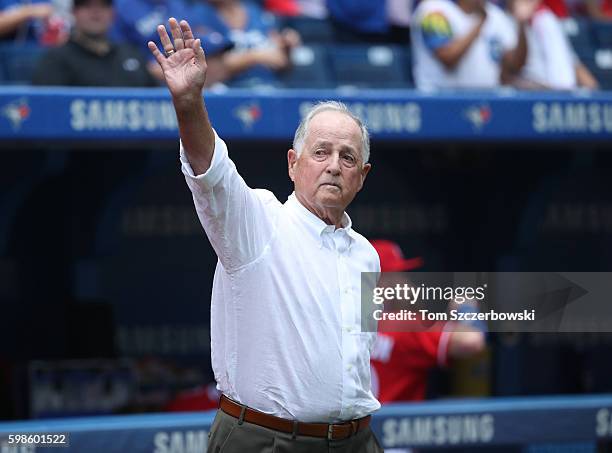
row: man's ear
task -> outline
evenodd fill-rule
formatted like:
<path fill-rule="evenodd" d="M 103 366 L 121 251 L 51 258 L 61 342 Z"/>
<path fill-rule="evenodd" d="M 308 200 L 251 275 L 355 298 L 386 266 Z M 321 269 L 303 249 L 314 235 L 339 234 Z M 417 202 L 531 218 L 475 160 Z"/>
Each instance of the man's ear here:
<path fill-rule="evenodd" d="M 287 155 L 288 166 L 288 170 L 289 176 L 292 181 L 294 181 L 295 173 L 295 166 L 297 162 L 298 158 L 297 153 L 294 149 L 289 149 Z"/>
<path fill-rule="evenodd" d="M 370 163 L 366 163 L 361 170 L 361 183 L 359 189 L 360 190 L 362 188 L 366 178 L 371 168 L 371 164 Z"/>

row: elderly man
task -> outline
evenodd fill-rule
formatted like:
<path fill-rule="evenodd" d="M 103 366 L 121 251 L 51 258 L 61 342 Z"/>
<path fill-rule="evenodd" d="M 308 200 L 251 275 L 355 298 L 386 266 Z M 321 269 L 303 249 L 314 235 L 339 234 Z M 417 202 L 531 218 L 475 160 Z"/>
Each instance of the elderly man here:
<path fill-rule="evenodd" d="M 360 273 L 380 271 L 377 254 L 367 240 L 353 230 L 345 210 L 361 188 L 369 171 L 369 136 L 361 121 L 339 103 L 322 103 L 307 115 L 296 131 L 293 148 L 287 154 L 289 175 L 296 190 L 283 205 L 269 191 L 248 188 L 228 156 L 226 145 L 212 129 L 202 97 L 207 71 L 206 59 L 199 39 L 195 39 L 187 22 L 169 19 L 172 41 L 161 24 L 158 29 L 165 56 L 152 41 L 147 44 L 161 67 L 175 107 L 182 141 L 180 158 L 183 172 L 194 197 L 197 213 L 219 260 L 214 277 L 211 310 L 212 363 L 219 389 L 224 393 L 213 425 L 207 451 L 240 452 L 351 452 L 382 452 L 369 426 L 371 413 L 381 407 L 370 390 L 369 352 L 375 334 L 360 332 Z"/>

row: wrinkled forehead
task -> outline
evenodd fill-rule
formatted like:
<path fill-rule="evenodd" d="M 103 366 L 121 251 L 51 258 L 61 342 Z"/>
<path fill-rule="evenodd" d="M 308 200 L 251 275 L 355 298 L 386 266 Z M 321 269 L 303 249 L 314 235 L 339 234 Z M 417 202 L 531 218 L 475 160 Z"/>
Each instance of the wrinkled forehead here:
<path fill-rule="evenodd" d="M 310 144 L 314 144 L 321 141 L 336 143 L 340 143 L 354 147 L 356 150 L 361 152 L 361 146 L 362 140 L 360 127 L 352 117 L 342 112 L 329 110 L 320 112 L 311 118 L 305 138 L 305 143 Z"/>

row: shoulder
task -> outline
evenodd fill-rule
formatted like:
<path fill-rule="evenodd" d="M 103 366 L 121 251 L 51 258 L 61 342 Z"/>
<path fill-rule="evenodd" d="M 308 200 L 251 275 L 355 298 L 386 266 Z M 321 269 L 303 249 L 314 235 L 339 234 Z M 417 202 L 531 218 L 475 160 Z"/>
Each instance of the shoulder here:
<path fill-rule="evenodd" d="M 421 24 L 425 22 L 429 25 L 441 25 L 447 22 L 457 15 L 455 11 L 456 7 L 452 2 L 445 0 L 426 0 L 420 4 L 414 14 L 415 21 Z"/>
<path fill-rule="evenodd" d="M 487 2 L 486 9 L 487 14 L 490 19 L 497 21 L 502 21 L 509 22 L 513 20 L 505 11 L 498 6 L 490 2 Z"/>
<path fill-rule="evenodd" d="M 514 18 L 499 7 L 489 2 L 487 5 L 487 26 L 489 30 L 492 30 L 494 35 L 507 35 L 516 33 L 516 22 Z"/>
<path fill-rule="evenodd" d="M 253 192 L 261 202 L 265 205 L 275 209 L 283 206 L 281 202 L 277 198 L 271 190 L 257 188 L 259 189 L 252 189 Z"/>
<path fill-rule="evenodd" d="M 560 27 L 560 23 L 555 15 L 551 10 L 546 7 L 542 7 L 537 10 L 534 15 L 532 21 L 532 26 L 535 27 Z"/>
<path fill-rule="evenodd" d="M 264 9 L 256 3 L 248 1 L 244 3 L 248 16 L 251 21 L 263 27 L 271 27 L 275 26 L 275 20 L 274 15 Z"/>
<path fill-rule="evenodd" d="M 452 2 L 448 0 L 425 0 L 417 7 L 416 11 L 425 14 L 436 12 L 443 14 L 450 13 L 456 9 L 456 5 Z"/>

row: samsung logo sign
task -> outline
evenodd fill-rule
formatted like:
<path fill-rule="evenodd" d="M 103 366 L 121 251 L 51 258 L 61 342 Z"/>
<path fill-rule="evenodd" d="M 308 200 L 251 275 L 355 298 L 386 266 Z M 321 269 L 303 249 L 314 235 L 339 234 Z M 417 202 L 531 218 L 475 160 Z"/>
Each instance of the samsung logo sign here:
<path fill-rule="evenodd" d="M 153 453 L 201 453 L 206 451 L 208 436 L 208 431 L 204 430 L 191 430 L 189 431 L 160 431 L 155 434 L 153 440 L 154 448 Z"/>
<path fill-rule="evenodd" d="M 95 100 L 74 99 L 70 105 L 70 124 L 72 129 L 76 131 L 115 131 L 119 130 L 132 131 L 146 131 L 177 130 L 177 122 L 173 106 L 170 101 L 162 100 L 158 101 L 152 100 L 148 101 L 132 100 Z"/>
<path fill-rule="evenodd" d="M 534 130 L 539 133 L 612 133 L 612 104 L 608 103 L 586 102 L 571 102 L 567 103 L 555 102 L 538 102 L 533 105 L 532 112 L 532 125 Z"/>
<path fill-rule="evenodd" d="M 364 120 L 367 125 L 368 129 L 371 133 L 417 133 L 421 130 L 422 122 L 421 108 L 419 104 L 414 102 L 346 102 L 347 107 L 354 113 Z M 300 111 L 301 117 L 305 116 L 309 110 L 314 104 L 310 102 L 305 102 L 300 105 Z"/>
<path fill-rule="evenodd" d="M 444 446 L 475 444 L 486 444 L 492 441 L 495 431 L 493 414 L 484 414 L 443 416 L 431 416 L 403 418 L 398 419 L 394 418 L 385 420 L 382 425 L 382 440 L 385 448 L 396 447 Z"/>

